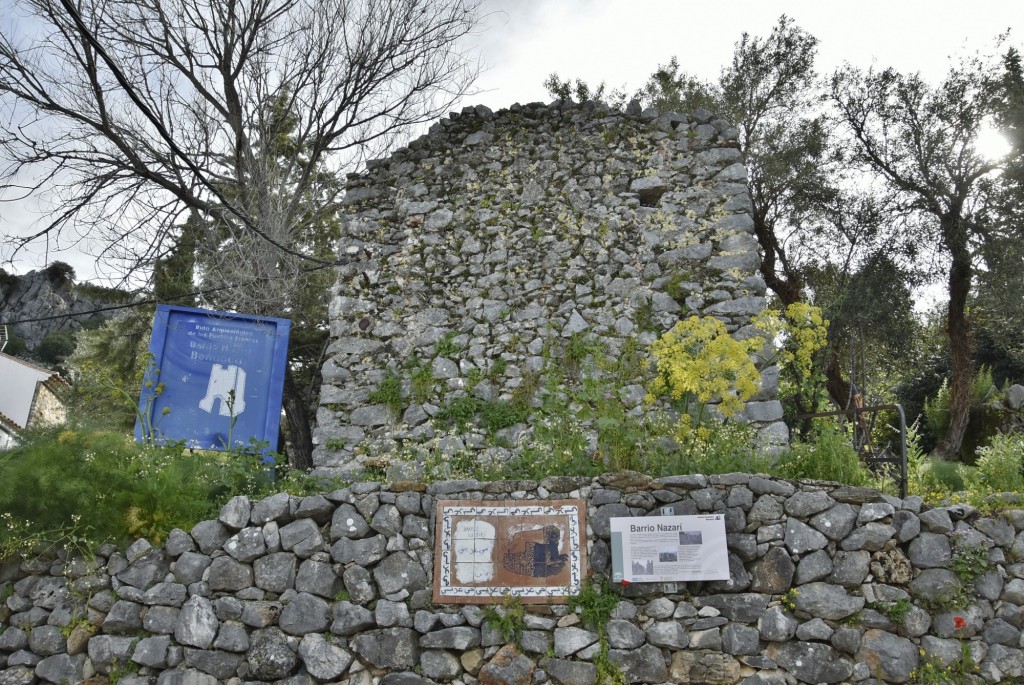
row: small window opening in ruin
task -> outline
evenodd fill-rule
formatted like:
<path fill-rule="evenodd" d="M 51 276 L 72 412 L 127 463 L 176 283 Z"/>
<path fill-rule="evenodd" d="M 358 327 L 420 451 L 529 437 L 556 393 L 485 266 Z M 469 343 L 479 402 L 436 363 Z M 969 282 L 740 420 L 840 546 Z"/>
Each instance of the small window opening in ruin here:
<path fill-rule="evenodd" d="M 658 186 L 638 191 L 638 196 L 641 206 L 650 207 L 657 207 L 663 194 L 667 191 L 664 186 Z"/>

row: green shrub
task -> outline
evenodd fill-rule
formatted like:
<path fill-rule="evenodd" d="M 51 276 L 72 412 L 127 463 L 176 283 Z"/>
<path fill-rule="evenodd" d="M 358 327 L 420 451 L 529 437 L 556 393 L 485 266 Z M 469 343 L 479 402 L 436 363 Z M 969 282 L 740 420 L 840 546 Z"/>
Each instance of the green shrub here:
<path fill-rule="evenodd" d="M 159 447 L 138 445 L 123 434 L 101 430 L 54 428 L 24 434 L 22 445 L 0 456 L 0 558 L 21 552 L 36 543 L 66 541 L 72 534 L 81 545 L 110 541 L 121 542 L 143 536 L 157 543 L 174 527 L 188 528 L 203 519 L 215 516 L 223 500 L 234 494 L 254 494 L 261 488 L 267 488 L 270 477 L 257 454 L 198 452 L 184 452 L 180 446 Z"/>
<path fill-rule="evenodd" d="M 938 505 L 949 498 L 952 493 L 963 489 L 963 482 L 956 464 L 930 458 L 921 445 L 922 440 L 917 421 L 907 428 L 907 450 L 908 494 L 922 496 L 929 505 Z"/>
<path fill-rule="evenodd" d="M 875 484 L 875 479 L 862 463 L 845 434 L 832 426 L 822 425 L 815 429 L 808 441 L 795 441 L 780 457 L 775 469 L 775 475 L 790 478 L 825 480 L 836 481 L 850 485 L 867 486 Z"/>
<path fill-rule="evenodd" d="M 996 434 L 989 446 L 978 449 L 978 457 L 974 470 L 962 467 L 957 470 L 968 490 L 978 493 L 990 494 L 1000 492 L 1009 492 L 1024 493 L 1024 475 L 1021 470 L 1024 465 L 1024 434 Z"/>
<path fill-rule="evenodd" d="M 35 351 L 36 357 L 44 364 L 51 367 L 55 367 L 63 364 L 65 359 L 75 350 L 75 332 L 67 330 L 63 331 L 52 331 L 46 334 Z"/>
<path fill-rule="evenodd" d="M 950 462 L 932 458 L 929 458 L 928 463 L 929 474 L 931 481 L 938 485 L 939 488 L 954 492 L 963 490 L 965 487 L 963 476 L 973 470 L 971 467 L 963 467 L 954 462 Z"/>

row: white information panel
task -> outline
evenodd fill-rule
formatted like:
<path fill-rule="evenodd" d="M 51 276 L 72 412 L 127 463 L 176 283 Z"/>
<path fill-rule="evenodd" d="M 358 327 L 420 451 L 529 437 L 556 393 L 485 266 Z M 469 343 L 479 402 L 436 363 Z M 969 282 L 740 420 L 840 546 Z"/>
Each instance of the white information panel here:
<path fill-rule="evenodd" d="M 699 515 L 610 518 L 613 581 L 630 583 L 717 580 L 726 580 L 730 578 L 724 516 L 720 514 Z"/>

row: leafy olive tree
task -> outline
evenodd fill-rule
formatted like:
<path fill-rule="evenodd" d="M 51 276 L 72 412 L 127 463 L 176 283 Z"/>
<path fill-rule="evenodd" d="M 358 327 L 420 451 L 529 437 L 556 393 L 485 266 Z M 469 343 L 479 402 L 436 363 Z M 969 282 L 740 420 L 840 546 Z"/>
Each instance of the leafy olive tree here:
<path fill-rule="evenodd" d="M 832 76 L 832 99 L 851 137 L 854 159 L 891 191 L 905 214 L 915 220 L 904 225 L 915 232 L 913 238 L 920 246 L 933 246 L 938 253 L 948 296 L 945 327 L 950 359 L 950 418 L 948 429 L 935 448 L 937 457 L 953 459 L 959 452 L 969 418 L 974 370 L 973 322 L 968 306 L 984 255 L 985 242 L 999 226 L 992 213 L 998 172 L 1006 167 L 1005 160 L 987 159 L 975 147 L 979 134 L 996 113 L 999 100 L 998 70 L 979 59 L 972 59 L 952 68 L 940 84 L 930 85 L 918 75 L 903 74 L 891 69 L 863 71 L 847 66 Z M 1018 242 L 1023 236 L 1019 224 L 1007 228 Z"/>

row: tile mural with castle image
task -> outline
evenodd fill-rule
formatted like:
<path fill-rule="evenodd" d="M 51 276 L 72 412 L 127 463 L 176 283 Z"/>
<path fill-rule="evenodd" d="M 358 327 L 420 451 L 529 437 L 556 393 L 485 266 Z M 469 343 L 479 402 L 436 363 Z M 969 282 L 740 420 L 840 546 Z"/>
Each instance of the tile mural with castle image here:
<path fill-rule="evenodd" d="M 544 501 L 505 502 L 500 504 L 477 503 L 462 501 L 439 501 L 436 506 L 436 537 L 438 548 L 435 556 L 434 601 L 438 603 L 499 603 L 508 595 L 527 603 L 561 601 L 578 591 L 585 573 L 586 547 L 585 536 L 584 503 L 579 500 Z"/>

